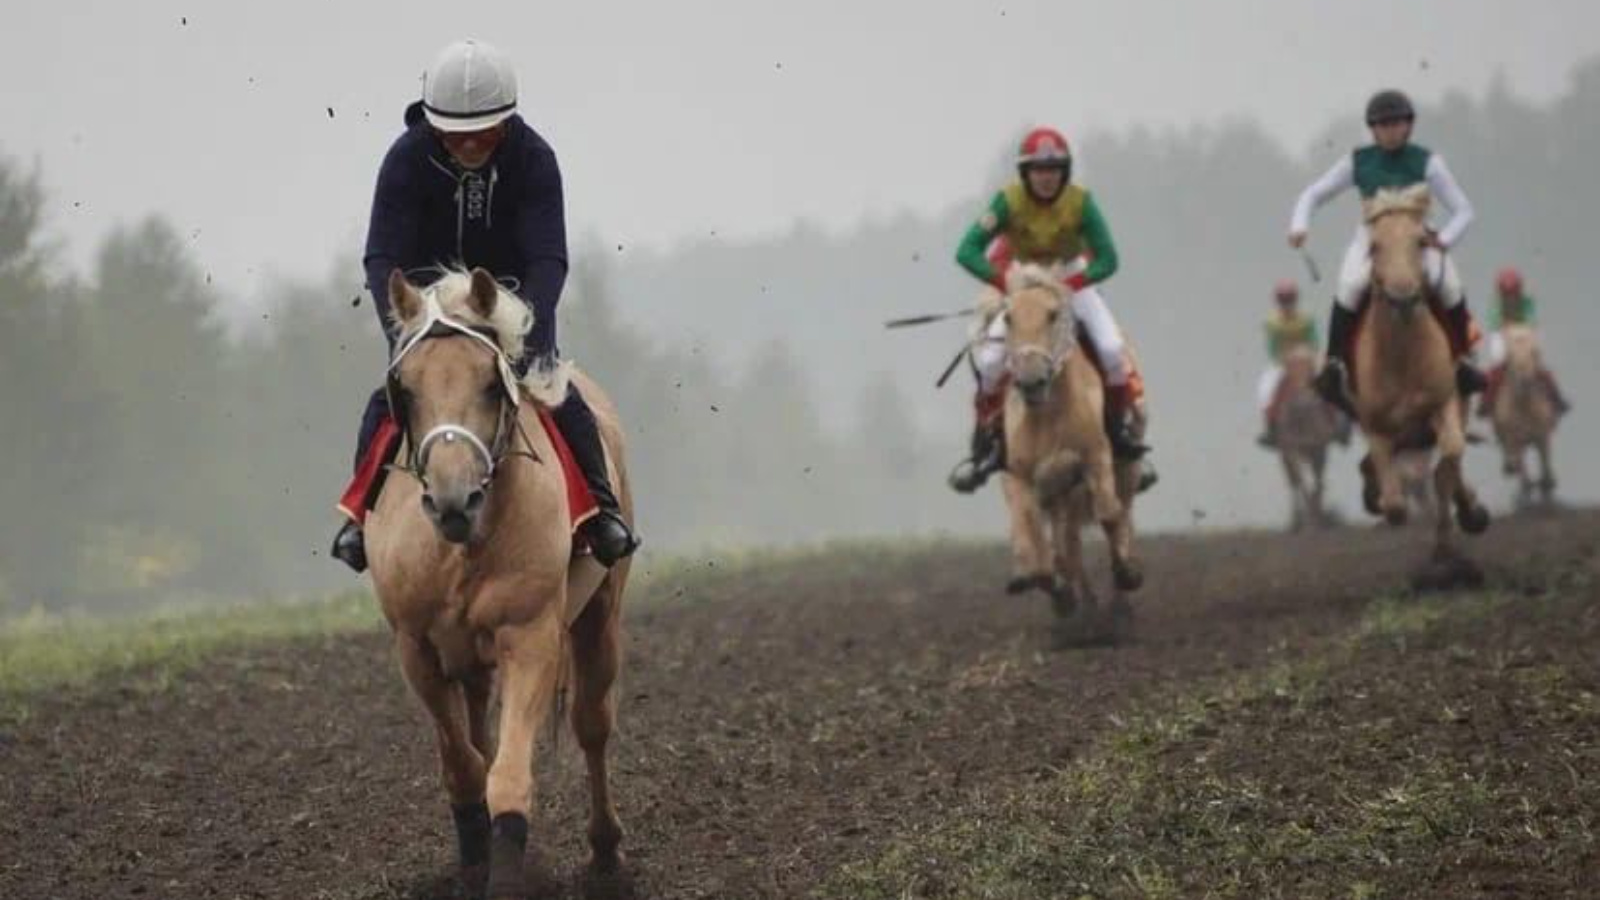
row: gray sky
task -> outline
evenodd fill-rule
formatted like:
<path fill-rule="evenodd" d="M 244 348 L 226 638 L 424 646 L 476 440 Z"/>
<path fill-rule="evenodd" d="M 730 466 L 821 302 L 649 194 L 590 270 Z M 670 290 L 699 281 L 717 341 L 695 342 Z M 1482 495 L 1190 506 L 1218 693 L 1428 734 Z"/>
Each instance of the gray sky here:
<path fill-rule="evenodd" d="M 1456 87 L 1477 92 L 1501 69 L 1517 94 L 1538 99 L 1559 92 L 1573 63 L 1600 50 L 1600 5 L 1588 0 L 1510 3 L 1485 0 L 1286 2 L 924 2 L 681 0 L 662 2 L 501 3 L 279 2 L 248 4 L 52 0 L 8 15 L 6 53 L 0 56 L 0 152 L 41 163 L 55 203 L 51 230 L 69 241 L 78 262 L 112 223 L 154 211 L 172 218 L 225 289 L 247 297 L 263 270 L 320 276 L 334 253 L 361 240 L 375 169 L 435 49 L 467 34 L 499 43 L 519 61 L 524 115 L 554 143 L 566 173 L 571 232 L 601 234 L 607 242 L 659 248 L 712 231 L 730 238 L 780 230 L 800 216 L 831 231 L 902 209 L 930 211 L 976 191 L 1002 143 L 1024 122 L 1049 121 L 1072 133 L 1136 123 L 1181 125 L 1235 114 L 1254 117 L 1298 150 L 1332 114 L 1352 114 L 1372 88 L 1394 84 L 1430 99 Z"/>

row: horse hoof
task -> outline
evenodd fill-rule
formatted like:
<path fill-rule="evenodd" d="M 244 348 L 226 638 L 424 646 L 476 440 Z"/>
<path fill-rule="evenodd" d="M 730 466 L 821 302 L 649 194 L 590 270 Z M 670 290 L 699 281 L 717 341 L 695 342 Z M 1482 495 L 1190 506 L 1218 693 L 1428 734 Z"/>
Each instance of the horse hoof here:
<path fill-rule="evenodd" d="M 1402 505 L 1385 509 L 1383 513 L 1386 522 L 1392 526 L 1402 526 L 1406 524 L 1408 520 L 1408 512 L 1405 506 Z"/>
<path fill-rule="evenodd" d="M 1457 523 L 1465 533 L 1472 535 L 1482 534 L 1486 531 L 1490 523 L 1490 515 L 1486 507 L 1480 503 L 1458 508 L 1457 513 Z"/>
<path fill-rule="evenodd" d="M 1057 581 L 1050 591 L 1052 611 L 1059 618 L 1069 618 L 1076 612 L 1079 603 L 1078 592 L 1072 585 L 1064 581 Z"/>
<path fill-rule="evenodd" d="M 1117 588 L 1122 591 L 1136 591 L 1142 586 L 1144 579 L 1142 570 L 1138 563 L 1131 559 L 1124 562 L 1113 561 L 1113 572 L 1114 582 Z"/>
<path fill-rule="evenodd" d="M 1005 590 L 1008 595 L 1017 595 L 1025 592 L 1031 588 L 1033 581 L 1033 576 L 1014 576 L 1006 582 Z"/>

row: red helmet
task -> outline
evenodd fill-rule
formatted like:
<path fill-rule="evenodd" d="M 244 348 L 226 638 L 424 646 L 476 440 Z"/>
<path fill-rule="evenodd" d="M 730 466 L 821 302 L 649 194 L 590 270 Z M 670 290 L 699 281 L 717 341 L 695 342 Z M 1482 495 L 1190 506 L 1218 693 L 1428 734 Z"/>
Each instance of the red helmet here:
<path fill-rule="evenodd" d="M 1496 283 L 1498 289 L 1501 294 L 1514 296 L 1521 293 L 1523 286 L 1522 274 L 1514 267 L 1505 267 L 1497 274 Z"/>
<path fill-rule="evenodd" d="M 1275 283 L 1273 293 L 1274 298 L 1281 303 L 1292 302 L 1298 299 L 1298 285 L 1293 279 L 1284 278 Z"/>
<path fill-rule="evenodd" d="M 1048 165 L 1066 168 L 1071 163 L 1071 152 L 1065 137 L 1055 129 L 1042 127 L 1030 131 L 1021 142 L 1018 153 L 1017 163 L 1020 168 L 1035 165 Z"/>

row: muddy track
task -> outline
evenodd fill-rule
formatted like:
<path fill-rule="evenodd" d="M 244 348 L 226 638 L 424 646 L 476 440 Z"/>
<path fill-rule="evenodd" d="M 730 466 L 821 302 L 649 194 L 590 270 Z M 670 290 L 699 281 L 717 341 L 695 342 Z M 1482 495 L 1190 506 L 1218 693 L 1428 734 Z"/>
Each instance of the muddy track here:
<path fill-rule="evenodd" d="M 632 882 L 619 893 L 650 898 L 800 896 L 835 867 L 988 791 L 1018 788 L 1071 760 L 1136 704 L 1201 679 L 1303 654 L 1347 629 L 1368 598 L 1403 588 L 1426 548 L 1424 533 L 1353 529 L 1307 537 L 1240 534 L 1146 540 L 1148 585 L 1137 601 L 1136 640 L 1117 648 L 1053 650 L 1047 602 L 1001 595 L 1007 560 L 998 547 L 895 560 L 869 576 L 831 571 L 758 573 L 630 614 L 621 727 L 612 755 Z M 106 690 L 37 706 L 29 721 L 0 731 L 0 897 L 434 898 L 454 896 L 450 820 L 437 779 L 431 728 L 401 682 L 382 635 L 250 650 L 218 661 L 164 691 Z M 579 896 L 585 813 L 581 761 L 569 741 L 541 763 L 539 811 L 532 825 L 538 897 Z M 1588 511 L 1503 523 L 1472 548 L 1496 582 L 1514 582 L 1595 547 L 1600 514 Z"/>

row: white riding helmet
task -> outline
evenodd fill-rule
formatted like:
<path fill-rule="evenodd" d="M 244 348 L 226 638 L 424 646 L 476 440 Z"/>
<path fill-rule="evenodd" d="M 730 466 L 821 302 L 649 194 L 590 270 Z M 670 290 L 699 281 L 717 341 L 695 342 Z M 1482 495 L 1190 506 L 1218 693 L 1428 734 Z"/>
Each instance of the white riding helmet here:
<path fill-rule="evenodd" d="M 432 127 L 445 132 L 470 132 L 492 127 L 515 113 L 517 102 L 517 84 L 514 70 L 508 58 L 496 48 L 484 42 L 468 39 L 450 44 L 441 51 L 424 75 L 422 102 L 425 115 Z"/>

